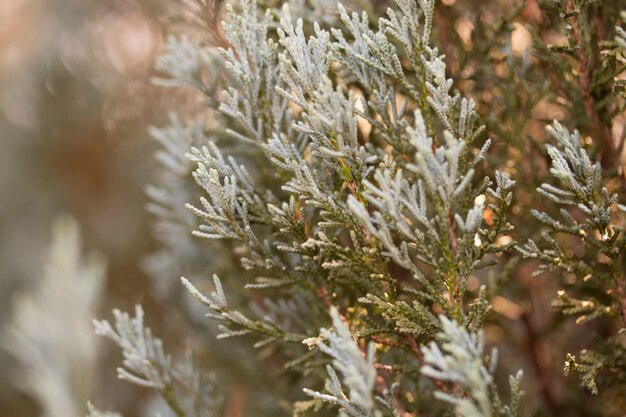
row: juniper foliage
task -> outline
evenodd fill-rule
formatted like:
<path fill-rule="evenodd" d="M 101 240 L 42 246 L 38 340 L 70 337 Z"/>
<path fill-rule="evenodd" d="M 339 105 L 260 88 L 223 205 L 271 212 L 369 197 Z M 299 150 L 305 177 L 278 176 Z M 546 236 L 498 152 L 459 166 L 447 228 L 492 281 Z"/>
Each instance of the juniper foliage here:
<path fill-rule="evenodd" d="M 215 411 L 219 406 L 220 398 L 212 392 L 211 388 L 215 385 L 214 376 L 198 369 L 193 362 L 189 351 L 183 359 L 174 364 L 170 355 L 166 354 L 161 340 L 153 336 L 151 330 L 144 326 L 143 319 L 144 315 L 142 307 L 137 304 L 134 317 L 118 310 L 114 310 L 115 322 L 112 326 L 111 322 L 94 320 L 95 332 L 99 335 L 109 338 L 119 346 L 124 357 L 123 366 L 117 369 L 118 378 L 148 388 L 154 389 L 163 397 L 174 414 L 179 417 L 186 416 L 202 417 L 214 415 Z"/>
<path fill-rule="evenodd" d="M 95 314 L 102 297 L 106 266 L 102 255 L 98 253 L 83 254 L 79 225 L 72 217 L 61 217 L 54 223 L 52 238 L 41 276 L 35 281 L 36 287 L 24 291 L 16 297 L 11 321 L 8 327 L 3 330 L 2 345 L 10 351 L 16 360 L 15 378 L 22 390 L 34 396 L 41 410 L 41 415 L 48 417 L 62 415 L 70 417 L 81 417 L 86 402 L 93 393 L 97 373 L 98 341 L 83 318 Z"/>
<path fill-rule="evenodd" d="M 87 417 L 122 417 L 121 414 L 113 412 L 103 411 L 96 408 L 90 403 L 88 403 L 88 409 L 89 415 L 88 413 Z"/>
<path fill-rule="evenodd" d="M 583 324 L 605 315 L 611 317 L 621 329 L 612 337 L 620 337 L 626 322 L 626 299 L 624 275 L 621 262 L 626 242 L 623 230 L 613 222 L 611 214 L 618 197 L 602 186 L 601 166 L 599 162 L 592 163 L 587 153 L 581 146 L 581 139 L 578 131 L 571 133 L 556 121 L 547 129 L 557 142 L 557 147 L 546 145 L 552 162 L 551 174 L 559 181 L 559 187 L 545 182 L 537 191 L 542 195 L 564 207 L 575 207 L 580 213 L 576 218 L 565 208 L 560 209 L 561 217 L 558 221 L 544 212 L 533 211 L 533 215 L 547 227 L 549 232 L 543 235 L 547 247 L 541 250 L 533 240 L 517 248 L 525 257 L 537 259 L 542 262 L 535 273 L 540 273 L 557 267 L 570 274 L 576 281 L 569 291 L 559 290 L 552 305 L 566 315 L 576 317 L 576 324 Z M 603 353 L 587 349 L 582 352 L 578 362 L 573 354 L 568 354 L 565 366 L 565 373 L 581 373 L 582 382 L 592 393 L 597 394 L 596 375 L 604 368 L 610 368 L 612 373 L 620 374 L 624 372 L 623 361 L 624 349 L 616 339 L 608 338 L 596 343 Z M 574 259 L 566 254 L 559 242 L 551 236 L 558 233 L 567 234 L 579 239 L 595 255 L 590 259 Z M 592 288 L 597 296 L 585 295 L 579 298 L 574 294 L 581 291 L 582 287 Z"/>
<path fill-rule="evenodd" d="M 623 109 L 623 85 L 616 76 L 624 71 L 624 31 L 617 21 L 599 48 L 594 27 L 603 18 L 600 2 L 556 1 L 544 10 L 552 30 L 563 30 L 567 44 L 552 46 L 543 43 L 541 26 L 526 29 L 535 41 L 533 59 L 512 53 L 512 22 L 524 14 L 521 7 L 503 15 L 498 25 L 488 28 L 477 18 L 473 38 L 457 39 L 464 47 L 455 52 L 436 22 L 446 18 L 434 0 L 395 0 L 382 14 L 378 2 L 356 1 L 345 4 L 317 1 L 268 2 L 245 0 L 225 4 L 222 31 L 206 26 L 206 34 L 170 36 L 156 65 L 161 86 L 193 86 L 206 105 L 203 118 L 186 126 L 173 117 L 171 127 L 152 131 L 162 148 L 156 156 L 162 165 L 159 183 L 147 189 L 163 249 L 146 263 L 158 280 L 175 265 L 187 291 L 219 326 L 206 332 L 235 346 L 250 345 L 284 369 L 281 388 L 262 392 L 276 404 L 286 405 L 277 413 L 298 415 L 337 414 L 350 417 L 424 415 L 503 416 L 531 415 L 530 406 L 552 415 L 572 410 L 565 400 L 556 401 L 535 345 L 537 333 L 526 307 L 534 298 L 528 289 L 519 288 L 534 260 L 561 286 L 553 306 L 583 325 L 599 318 L 598 335 L 578 357 L 567 353 L 565 373 L 581 373 L 584 385 L 596 394 L 600 375 L 613 392 L 621 392 L 626 374 L 623 340 L 625 313 L 623 216 L 616 211 L 623 178 L 620 154 L 624 143 L 613 140 L 611 125 Z M 217 384 L 190 361 L 177 368 L 144 325 L 140 307 L 134 318 L 116 311 L 114 324 L 96 321 L 96 330 L 119 344 L 125 359 L 119 377 L 158 390 L 178 416 L 217 416 L 226 414 L 224 398 L 238 389 L 232 383 Z M 522 371 L 509 377 L 509 402 L 497 386 L 502 371 L 496 372 L 496 350 L 485 357 L 485 334 L 500 343 L 510 317 L 523 317 L 533 369 L 529 410 L 522 410 Z M 551 179 L 546 181 L 542 134 L 533 129 L 533 108 L 556 106 L 597 139 L 583 139 L 555 121 L 547 130 L 556 145 L 547 145 Z M 206 24 L 207 6 L 219 15 L 222 2 L 188 3 L 183 13 L 194 24 Z M 545 210 L 530 209 L 514 201 L 514 195 Z M 533 231 L 543 228 L 545 245 L 541 248 Z M 207 269 L 216 274 L 207 288 Z M 571 256 L 580 245 L 585 255 Z M 516 245 L 513 235 L 529 241 Z M 523 162 L 527 150 L 533 158 Z"/>
<path fill-rule="evenodd" d="M 524 373 L 520 370 L 515 376 L 508 377 L 511 390 L 511 405 L 503 405 L 494 384 L 494 378 L 493 374 L 497 364 L 497 350 L 493 349 L 488 358 L 488 368 L 483 357 L 484 341 L 482 330 L 475 333 L 470 333 L 463 327 L 441 315 L 442 331 L 439 335 L 442 341 L 442 348 L 434 342 L 422 347 L 425 364 L 422 368 L 422 373 L 433 378 L 456 383 L 468 393 L 468 397 L 456 397 L 444 392 L 438 391 L 434 392 L 436 397 L 454 404 L 456 413 L 462 416 L 511 416 L 518 415 L 521 397 L 525 394 L 520 389 L 520 382 Z"/>

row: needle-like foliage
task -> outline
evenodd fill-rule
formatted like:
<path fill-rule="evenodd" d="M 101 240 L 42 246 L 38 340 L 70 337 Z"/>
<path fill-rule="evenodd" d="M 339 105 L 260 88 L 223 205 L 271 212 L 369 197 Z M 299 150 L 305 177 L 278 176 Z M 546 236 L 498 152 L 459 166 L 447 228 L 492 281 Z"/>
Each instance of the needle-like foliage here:
<path fill-rule="evenodd" d="M 529 271 L 548 272 L 551 286 L 560 288 L 554 306 L 598 334 L 578 356 L 566 356 L 566 373 L 582 373 L 584 385 L 596 393 L 601 375 L 616 399 L 626 378 L 623 339 L 626 316 L 623 215 L 617 212 L 620 186 L 625 185 L 620 156 L 623 146 L 623 86 L 625 31 L 618 20 L 605 32 L 613 6 L 590 1 L 528 2 L 505 13 L 490 0 L 472 10 L 465 2 L 418 0 L 328 2 L 316 0 L 208 2 L 185 2 L 183 14 L 192 27 L 221 15 L 222 27 L 169 36 L 156 66 L 160 86 L 194 88 L 203 105 L 202 117 L 187 125 L 172 117 L 171 127 L 151 130 L 159 145 L 159 174 L 148 191 L 162 249 L 144 263 L 156 282 L 163 280 L 161 300 L 179 300 L 169 283 L 179 275 L 186 290 L 200 303 L 187 310 L 199 333 L 226 340 L 205 345 L 230 371 L 216 370 L 263 393 L 245 405 L 248 415 L 339 415 L 352 417 L 444 415 L 513 417 L 546 408 L 548 415 L 569 415 L 586 404 L 571 405 L 546 358 L 563 355 L 549 337 L 564 343 L 571 331 L 541 308 L 542 290 Z M 217 415 L 216 396 L 200 396 L 202 373 L 185 361 L 191 372 L 181 374 L 143 323 L 142 309 L 133 317 L 116 311 L 114 324 L 97 321 L 97 330 L 121 346 L 125 359 L 120 377 L 160 391 L 178 416 Z M 501 375 L 516 372 L 518 361 L 533 368 L 527 376 L 528 405 L 521 406 L 521 371 L 508 379 L 510 400 L 497 389 Z M 507 354 L 525 356 L 500 364 L 508 369 L 496 373 L 496 351 L 485 357 L 484 346 L 499 344 Z M 543 131 L 545 113 L 569 119 L 582 130 L 571 133 L 558 121 Z M 220 387 L 231 400 L 246 390 L 230 382 Z M 216 326 L 200 327 L 197 312 L 202 311 Z M 562 45 L 546 45 L 544 40 L 562 32 Z M 254 346 L 244 356 L 232 353 L 240 346 Z M 541 228 L 546 244 L 535 243 Z M 255 375 L 240 368 L 261 368 Z"/>
<path fill-rule="evenodd" d="M 85 404 L 91 395 L 96 378 L 99 343 L 84 320 L 84 316 L 94 316 L 102 297 L 106 266 L 102 255 L 93 253 L 84 256 L 78 223 L 72 218 L 63 216 L 54 223 L 52 240 L 42 273 L 35 282 L 37 286 L 31 290 L 25 291 L 16 298 L 12 320 L 2 337 L 3 344 L 17 360 L 16 376 L 22 389 L 34 396 L 41 408 L 43 417 L 61 416 L 78 417 L 84 416 Z"/>

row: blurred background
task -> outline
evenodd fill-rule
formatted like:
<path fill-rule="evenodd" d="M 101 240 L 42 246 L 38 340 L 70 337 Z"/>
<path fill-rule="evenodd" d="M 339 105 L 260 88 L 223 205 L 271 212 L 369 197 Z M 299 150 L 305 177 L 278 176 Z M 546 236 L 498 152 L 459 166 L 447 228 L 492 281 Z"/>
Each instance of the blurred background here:
<path fill-rule="evenodd" d="M 11 310 L 21 294 L 32 291 L 43 273 L 54 218 L 68 214 L 78 220 L 82 232 L 84 249 L 101 251 L 108 263 L 103 297 L 97 302 L 95 315 L 108 317 L 111 306 L 127 309 L 137 302 L 144 304 L 158 324 L 158 312 L 146 291 L 139 290 L 148 280 L 139 267 L 139 259 L 154 248 L 149 227 L 144 188 L 151 178 L 155 145 L 146 132 L 146 126 L 166 124 L 165 99 L 171 104 L 173 91 L 151 85 L 153 60 L 162 48 L 164 5 L 158 0 L 143 1 L 123 0 L 92 1 L 82 0 L 0 0 L 0 329 L 12 318 Z M 16 362 L 4 349 L 0 349 L 0 415 L 18 417 L 39 415 L 37 403 L 15 387 L 23 383 Z M 129 398 L 139 394 L 128 384 L 113 384 L 115 366 L 107 361 L 107 350 L 101 349 L 103 366 L 96 371 L 97 385 L 109 390 L 123 389 L 119 392 L 102 393 L 103 397 L 115 398 L 125 415 L 136 413 Z M 67 300 L 55 299 L 49 302 L 61 305 Z"/>
<path fill-rule="evenodd" d="M 52 341 L 73 343 L 77 334 L 91 335 L 91 317 L 110 317 L 112 307 L 130 311 L 137 302 L 146 307 L 149 326 L 168 343 L 184 344 L 188 335 L 174 311 L 157 301 L 151 278 L 142 269 L 146 257 L 157 250 L 145 189 L 159 173 L 154 154 L 158 147 L 148 133 L 148 127 L 169 125 L 168 109 L 198 110 L 198 98 L 187 90 L 160 87 L 152 83 L 154 60 L 164 49 L 166 28 L 171 25 L 172 9 L 186 0 L 0 0 L 0 416 L 33 417 L 42 415 L 41 404 L 47 394 L 61 399 L 52 382 L 47 392 L 29 396 L 29 382 L 23 373 L 38 339 L 44 347 Z M 529 51 L 533 39 L 524 22 L 538 25 L 545 40 L 559 45 L 565 41 L 534 0 L 523 2 L 504 0 L 443 0 L 435 19 L 438 39 L 459 88 L 476 99 L 494 142 L 492 159 L 519 178 L 513 213 L 522 235 L 537 226 L 521 208 L 534 205 L 534 186 L 547 173 L 545 161 L 527 156 L 540 154 L 528 137 L 544 142 L 546 120 L 566 118 L 563 107 L 548 99 L 550 84 L 535 82 L 543 77 Z M 535 265 L 527 263 L 518 268 L 505 296 L 493 299 L 497 322 L 486 329 L 490 344 L 499 345 L 505 368 L 528 370 L 528 415 L 541 408 L 536 391 L 544 390 L 544 404 L 558 399 L 562 404 L 586 402 L 575 378 L 562 378 L 563 343 L 566 338 L 581 343 L 586 339 L 581 330 L 553 326 L 551 302 L 559 283 L 550 277 L 530 278 Z M 75 385 L 97 387 L 97 391 L 84 388 L 84 402 L 90 398 L 101 408 L 120 410 L 126 417 L 154 415 L 148 392 L 117 380 L 115 370 L 121 358 L 112 344 L 94 336 L 77 355 L 92 348 L 94 357 L 81 358 L 94 366 L 86 384 L 84 367 L 75 377 Z M 500 18 L 510 13 L 512 2 L 525 6 L 501 43 L 472 43 L 477 39 L 488 39 Z M 51 347 L 49 355 L 41 355 L 38 370 L 56 366 L 66 369 Z M 47 269 L 49 254 L 65 250 L 67 263 Z M 56 317 L 68 317 L 67 311 L 83 311 L 73 323 L 55 322 L 53 307 L 63 310 Z M 227 347 L 233 359 L 216 365 L 227 367 L 245 357 L 254 362 L 254 354 L 237 355 L 231 346 Z M 106 273 L 100 261 L 75 261 L 96 250 L 106 262 Z M 67 281 L 43 285 L 48 277 L 67 275 Z M 91 288 L 77 288 L 77 280 L 89 276 Z M 79 296 L 71 295 L 74 288 L 77 294 L 87 294 L 80 304 L 72 304 Z M 388 2 L 375 0 L 371 2 L 382 11 Z M 525 86 L 537 86 L 536 100 Z M 39 311 L 50 311 L 49 317 L 33 314 L 39 305 Z M 71 216 L 76 222 L 67 221 L 57 222 L 61 216 Z M 234 407 L 227 417 L 242 415 Z M 77 242 L 78 224 L 83 244 Z M 75 417 L 61 412 L 53 417 Z M 513 82 L 519 89 L 508 91 Z M 178 276 L 166 277 L 177 283 Z M 74 326 L 87 326 L 79 331 Z"/>
<path fill-rule="evenodd" d="M 145 306 L 150 327 L 169 342 L 187 337 L 176 325 L 175 311 L 163 311 L 165 304 L 152 299 L 151 280 L 142 270 L 142 261 L 159 246 L 153 237 L 144 188 L 156 177 L 158 168 L 153 156 L 158 144 L 148 136 L 147 127 L 168 125 L 168 109 L 197 108 L 198 100 L 189 97 L 189 90 L 158 87 L 152 83 L 154 59 L 163 51 L 171 9 L 181 2 L 165 0 L 0 0 L 0 330 L 16 319 L 24 295 L 32 295 L 31 304 L 50 301 L 51 305 L 85 310 L 75 325 L 88 325 L 92 317 L 109 317 L 112 307 L 130 311 L 136 302 Z M 68 214 L 77 220 L 82 236 L 82 252 L 96 250 L 105 256 L 107 266 L 100 295 L 84 306 L 74 306 L 70 288 L 40 291 L 53 235 L 52 226 L 57 218 Z M 38 317 L 54 336 L 39 336 L 37 325 L 25 319 L 21 338 L 13 338 L 8 350 L 0 347 L 0 416 L 27 417 L 42 415 L 42 398 L 33 395 L 23 374 L 30 354 L 17 361 L 15 353 L 40 339 L 43 347 L 66 336 L 71 342 L 79 331 L 50 318 Z M 148 415 L 142 400 L 147 391 L 116 380 L 115 369 L 119 364 L 119 354 L 112 344 L 94 337 L 96 359 L 84 358 L 86 364 L 96 364 L 90 383 L 98 390 L 86 390 L 84 401 L 91 399 L 100 407 L 118 410 L 127 417 Z M 454 73 L 464 48 L 454 48 L 454 42 L 471 51 L 474 12 L 471 0 L 452 10 L 455 0 L 443 0 L 443 11 L 437 18 L 442 45 Z M 531 37 L 520 24 L 507 46 L 509 55 L 523 59 Z M 499 312 L 513 311 L 512 321 L 518 321 L 516 304 L 500 302 Z M 499 7 L 497 15 L 504 15 L 511 3 L 506 0 L 490 2 Z M 471 70 L 460 84 L 473 94 Z M 542 135 L 543 122 L 527 128 Z M 373 1 L 381 14 L 388 1 Z M 446 24 L 455 22 L 450 41 Z M 58 401 L 62 395 L 53 390 L 47 393 Z M 66 236 L 59 239 L 61 247 L 73 239 Z M 62 361 L 52 356 L 41 361 Z M 76 272 L 76 282 L 85 276 Z M 509 365 L 517 370 L 518 360 Z M 46 365 L 33 368 L 39 373 Z M 91 334 L 89 327 L 79 332 Z M 475 51 L 482 61 L 482 51 Z"/>

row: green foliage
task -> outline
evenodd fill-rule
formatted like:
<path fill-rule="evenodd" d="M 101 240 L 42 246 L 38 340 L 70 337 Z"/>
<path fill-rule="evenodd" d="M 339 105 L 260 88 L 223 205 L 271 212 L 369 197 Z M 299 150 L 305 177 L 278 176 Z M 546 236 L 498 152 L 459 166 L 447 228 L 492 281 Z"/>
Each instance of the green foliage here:
<path fill-rule="evenodd" d="M 14 311 L 11 324 L 3 330 L 2 344 L 15 358 L 18 365 L 15 376 L 24 391 L 35 397 L 41 408 L 41 415 L 47 417 L 62 415 L 70 417 L 81 417 L 87 400 L 96 381 L 97 372 L 98 342 L 83 317 L 94 315 L 102 298 L 106 266 L 101 254 L 91 253 L 84 255 L 78 223 L 72 217 L 61 217 L 54 223 L 52 239 L 42 272 L 35 282 L 36 287 L 19 295 L 15 300 Z"/>
<path fill-rule="evenodd" d="M 552 305 L 592 334 L 578 358 L 567 353 L 565 373 L 581 373 L 583 384 L 595 394 L 605 385 L 618 396 L 626 379 L 623 340 L 626 312 L 624 215 L 616 211 L 625 182 L 620 154 L 625 140 L 613 137 L 623 119 L 623 84 L 625 32 L 609 15 L 617 9 L 610 2 L 564 1 L 524 7 L 489 10 L 490 1 L 474 10 L 463 4 L 448 6 L 428 0 L 397 0 L 382 14 L 378 2 L 356 1 L 343 5 L 319 1 L 259 2 L 248 0 L 226 4 L 221 42 L 212 35 L 169 37 L 156 66 L 161 86 L 193 86 L 206 105 L 202 119 L 186 126 L 173 117 L 171 128 L 151 131 L 160 144 L 161 177 L 149 193 L 164 249 L 151 259 L 150 266 L 179 264 L 183 284 L 209 318 L 220 324 L 208 334 L 236 346 L 256 347 L 228 363 L 233 375 L 241 361 L 272 358 L 272 368 L 282 368 L 283 390 L 250 381 L 281 409 L 273 414 L 365 416 L 450 415 L 477 416 L 558 415 L 610 415 L 607 409 L 569 401 L 570 392 L 547 370 L 541 350 L 554 343 L 553 357 L 581 347 L 562 340 L 575 332 L 540 309 L 540 330 L 531 314 L 541 298 L 527 275 L 545 273 L 559 294 Z M 157 340 L 144 329 L 139 309 L 136 318 L 116 312 L 116 326 L 98 321 L 97 329 L 120 345 L 126 360 L 122 378 L 157 389 L 179 416 L 220 415 L 219 399 L 233 388 L 196 375 L 196 366 L 185 361 L 189 379 L 180 378 Z M 533 364 L 534 370 L 525 380 L 528 404 L 522 407 L 521 371 L 504 379 L 511 386 L 507 401 L 497 384 L 508 371 L 496 372 L 496 350 L 484 357 L 485 341 L 514 356 L 509 363 Z M 522 29 L 535 41 L 523 54 L 514 50 L 513 38 Z M 464 13 L 474 18 L 471 35 L 463 35 Z M 538 130 L 554 112 L 562 121 Z M 213 291 L 202 289 L 208 273 L 213 274 Z M 562 42 L 551 46 L 543 40 L 560 33 Z M 460 23 L 448 37 L 449 19 Z M 522 317 L 522 325 L 506 320 Z M 564 125 L 580 127 L 573 134 Z M 513 257 L 513 247 L 525 258 Z"/>
<path fill-rule="evenodd" d="M 497 362 L 497 350 L 493 350 L 488 358 L 489 367 L 485 366 L 483 356 L 484 341 L 482 331 L 475 333 L 469 333 L 465 328 L 441 315 L 442 331 L 438 336 L 441 340 L 441 348 L 434 342 L 422 347 L 425 364 L 422 368 L 422 373 L 430 377 L 445 381 L 449 381 L 457 384 L 469 394 L 465 396 L 457 397 L 441 391 L 435 391 L 435 397 L 454 404 L 456 413 L 465 417 L 486 416 L 518 416 L 521 397 L 525 394 L 520 389 L 520 382 L 524 373 L 520 370 L 516 375 L 509 378 L 511 393 L 511 405 L 503 406 L 494 385 L 493 375 Z"/>
<path fill-rule="evenodd" d="M 554 268 L 561 268 L 575 278 L 576 282 L 569 291 L 559 290 L 558 297 L 552 305 L 566 315 L 576 317 L 576 323 L 583 324 L 605 315 L 612 317 L 619 327 L 626 327 L 626 305 L 625 280 L 622 261 L 626 244 L 626 238 L 622 229 L 612 222 L 611 214 L 618 196 L 601 187 L 602 180 L 600 162 L 592 163 L 587 153 L 582 147 L 578 130 L 572 134 L 556 121 L 548 130 L 559 146 L 546 145 L 552 162 L 551 174 L 560 181 L 558 187 L 545 182 L 537 190 L 541 195 L 564 207 L 574 208 L 569 211 L 563 207 L 560 211 L 561 217 L 558 221 L 544 212 L 533 211 L 533 215 L 548 228 L 549 232 L 543 235 L 548 247 L 541 250 L 533 240 L 517 249 L 526 257 L 537 259 L 542 262 L 536 273 L 544 272 Z M 582 383 L 594 394 L 598 392 L 595 379 L 599 371 L 607 366 L 611 357 L 621 357 L 623 348 L 609 350 L 608 356 L 589 350 L 581 352 L 580 363 L 569 353 L 565 367 L 565 373 L 582 373 Z M 559 242 L 552 236 L 559 233 L 569 235 L 580 241 L 590 255 L 582 259 L 574 259 L 566 254 Z M 570 296 L 567 292 L 588 293 L 591 288 L 597 297 L 588 295 L 578 298 Z M 598 343 L 598 348 L 605 350 L 606 344 L 615 343 L 610 338 Z M 612 367 L 612 372 L 622 373 L 623 369 Z"/>
<path fill-rule="evenodd" d="M 198 369 L 192 361 L 191 354 L 187 354 L 184 359 L 174 365 L 170 356 L 164 352 L 162 341 L 154 337 L 149 328 L 144 327 L 143 320 L 144 314 L 142 308 L 138 305 L 135 310 L 135 318 L 118 310 L 113 311 L 115 322 L 113 326 L 107 321 L 94 321 L 95 332 L 110 339 L 119 346 L 124 357 L 123 366 L 117 369 L 119 378 L 138 385 L 153 389 L 160 393 L 176 416 L 181 417 L 185 416 L 202 417 L 215 415 L 220 406 L 220 398 L 209 390 L 215 384 L 213 375 L 207 374 Z"/>
<path fill-rule="evenodd" d="M 372 394 L 376 380 L 376 371 L 373 366 L 375 347 L 373 343 L 368 344 L 366 358 L 363 358 L 363 354 L 352 338 L 352 333 L 342 320 L 336 308 L 332 308 L 330 312 L 333 321 L 334 333 L 326 329 L 321 329 L 320 339 L 315 343 L 320 350 L 333 358 L 332 366 L 327 365 L 328 378 L 325 383 L 325 387 L 329 394 L 325 394 L 308 389 L 304 389 L 305 393 L 317 399 L 335 404 L 340 407 L 340 416 L 367 417 L 373 415 L 374 405 Z M 342 374 L 345 384 L 349 389 L 347 396 L 343 391 L 335 369 Z M 322 342 L 328 340 L 328 344 Z"/>

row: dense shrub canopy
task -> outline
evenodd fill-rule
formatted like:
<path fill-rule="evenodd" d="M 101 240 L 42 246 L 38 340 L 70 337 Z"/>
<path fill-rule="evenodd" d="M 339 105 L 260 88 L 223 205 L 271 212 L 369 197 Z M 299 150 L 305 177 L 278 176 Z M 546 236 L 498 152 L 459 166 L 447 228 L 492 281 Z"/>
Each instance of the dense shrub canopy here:
<path fill-rule="evenodd" d="M 162 54 L 156 62 L 156 84 L 197 91 L 197 114 L 171 115 L 170 125 L 149 131 L 158 142 L 159 173 L 147 190 L 161 249 L 144 260 L 162 302 L 174 305 L 188 320 L 194 355 L 172 348 L 172 355 L 145 325 L 141 306 L 131 315 L 115 310 L 113 322 L 95 321 L 96 332 L 120 346 L 124 358 L 118 377 L 160 393 L 172 414 L 181 417 L 310 415 L 372 416 L 619 416 L 626 410 L 626 266 L 624 145 L 625 131 L 623 75 L 626 65 L 626 2 L 602 0 L 524 1 L 351 0 L 341 4 L 328 0 L 252 1 L 186 0 L 179 6 Z M 89 406 L 91 417 L 111 415 Z"/>
<path fill-rule="evenodd" d="M 253 344 L 257 351 L 231 357 L 237 362 L 269 355 L 273 377 L 289 385 L 254 388 L 258 395 L 274 397 L 274 405 L 247 405 L 247 413 L 334 414 L 353 416 L 443 415 L 452 408 L 462 416 L 509 416 L 529 414 L 614 415 L 623 405 L 619 399 L 626 361 L 623 338 L 626 307 L 620 192 L 625 182 L 622 167 L 624 49 L 626 45 L 617 2 L 570 1 L 505 5 L 498 2 L 435 4 L 434 0 L 397 0 L 387 8 L 380 2 L 285 2 L 192 3 L 186 11 L 187 28 L 173 33 L 156 65 L 160 84 L 195 87 L 207 100 L 199 119 L 152 131 L 163 147 L 157 156 L 163 164 L 162 176 L 149 190 L 167 260 L 179 265 L 184 285 L 220 326 L 210 332 L 232 344 Z M 227 386 L 195 386 L 215 394 L 205 402 L 199 392 L 180 389 L 191 384 L 178 377 L 156 339 L 143 335 L 142 318 L 116 314 L 117 331 L 104 321 L 96 329 L 120 344 L 127 359 L 119 376 L 160 390 L 178 416 L 220 415 L 220 398 L 230 395 Z M 581 390 L 546 367 L 546 355 L 561 355 L 566 374 L 577 374 L 587 391 L 600 396 L 587 404 L 569 401 Z M 252 375 L 238 376 L 235 363 L 226 367 L 231 379 L 248 378 L 251 385 L 262 383 Z M 543 305 L 547 289 L 554 289 L 555 315 Z M 485 351 L 485 331 L 490 345 L 502 345 L 503 354 Z M 572 343 L 580 332 L 565 316 L 584 328 L 584 343 Z M 521 408 L 522 385 L 530 406 Z M 135 339 L 149 345 L 137 353 Z M 207 282 L 206 270 L 217 274 Z"/>

